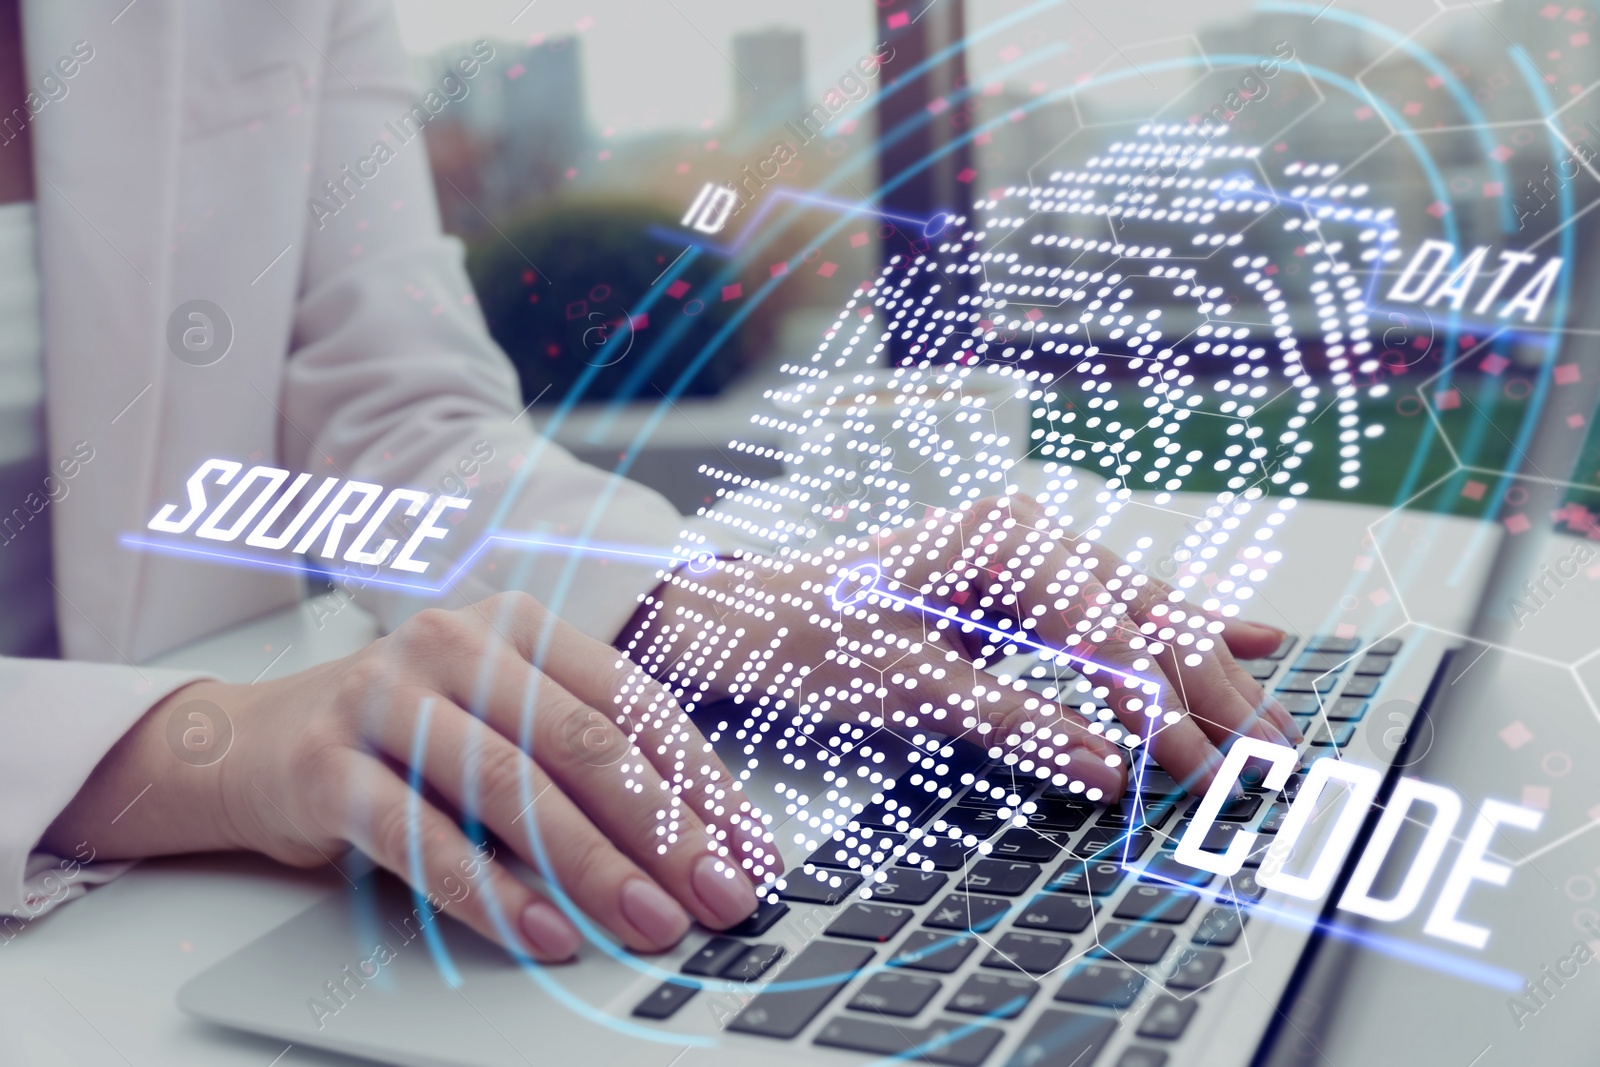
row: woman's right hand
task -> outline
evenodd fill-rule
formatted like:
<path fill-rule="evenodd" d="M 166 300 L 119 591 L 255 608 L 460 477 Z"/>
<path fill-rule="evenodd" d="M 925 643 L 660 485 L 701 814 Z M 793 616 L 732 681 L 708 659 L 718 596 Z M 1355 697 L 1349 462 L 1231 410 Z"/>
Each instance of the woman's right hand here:
<path fill-rule="evenodd" d="M 547 962 L 571 958 L 584 938 L 548 893 L 531 888 L 461 830 L 476 821 L 629 949 L 655 952 L 677 943 L 693 918 L 716 929 L 734 925 L 757 908 L 752 884 L 782 870 L 771 837 L 738 784 L 669 694 L 613 648 L 578 632 L 525 594 L 503 594 L 458 611 L 427 610 L 352 656 L 286 678 L 251 686 L 198 682 L 169 696 L 109 755 L 46 838 L 95 841 L 102 859 L 232 845 L 300 866 L 324 865 L 352 844 L 483 935 Z M 213 768 L 195 768 L 176 761 L 164 738 L 168 716 L 197 699 L 219 706 L 234 726 L 232 747 Z M 115 840 L 87 827 L 107 804 L 124 801 L 115 787 L 141 778 L 164 790 L 129 811 Z M 185 776 L 204 776 L 215 812 L 196 814 Z M 187 784 L 191 801 L 174 800 L 173 786 Z M 181 827 L 199 820 L 189 841 Z M 110 790 L 104 805 L 93 794 Z"/>

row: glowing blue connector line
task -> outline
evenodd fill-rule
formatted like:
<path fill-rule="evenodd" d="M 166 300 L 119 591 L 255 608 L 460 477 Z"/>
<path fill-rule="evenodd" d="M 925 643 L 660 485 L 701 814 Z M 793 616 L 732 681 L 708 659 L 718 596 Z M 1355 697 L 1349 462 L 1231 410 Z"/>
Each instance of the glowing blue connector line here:
<path fill-rule="evenodd" d="M 258 555 L 202 547 L 191 543 L 151 539 L 128 533 L 120 539 L 124 546 L 165 554 L 206 559 L 254 568 L 312 575 L 335 580 L 346 579 L 369 585 L 400 589 L 423 595 L 438 596 L 451 589 L 461 576 L 483 553 L 496 546 L 507 546 L 525 551 L 551 551 L 579 555 L 587 555 L 661 565 L 687 564 L 698 573 L 709 571 L 715 560 L 708 554 L 691 557 L 670 553 L 653 546 L 607 545 L 529 534 L 486 533 L 437 585 L 344 569 L 315 566 L 299 558 L 275 559 Z"/>

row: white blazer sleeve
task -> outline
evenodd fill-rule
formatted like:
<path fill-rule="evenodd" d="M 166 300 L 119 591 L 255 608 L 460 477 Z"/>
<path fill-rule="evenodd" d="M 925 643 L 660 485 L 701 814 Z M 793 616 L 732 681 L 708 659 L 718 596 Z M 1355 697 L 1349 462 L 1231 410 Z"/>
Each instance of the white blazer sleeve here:
<path fill-rule="evenodd" d="M 540 532 L 552 539 L 585 541 L 617 551 L 599 554 L 490 551 L 440 598 L 352 585 L 351 592 L 389 629 L 428 603 L 454 607 L 508 587 L 526 590 L 590 635 L 609 640 L 623 627 L 676 545 L 686 522 L 658 493 L 585 464 L 528 429 L 515 370 L 487 331 L 464 269 L 460 243 L 441 233 L 425 144 L 420 136 L 404 142 L 391 129 L 427 92 L 413 82 L 387 0 L 353 0 L 337 9 L 326 49 L 333 68 L 323 70 L 313 175 L 345 180 L 343 197 L 323 196 L 323 206 L 338 212 L 317 219 L 308 205 L 304 272 L 283 399 L 285 460 L 305 471 L 331 470 L 389 487 L 408 486 L 434 492 L 457 465 L 492 450 L 457 524 L 432 557 L 422 581 L 437 582 L 490 531 Z M 489 79 L 505 77 L 505 59 L 491 59 L 469 84 L 476 92 Z M 363 166 L 383 144 L 392 159 Z"/>
<path fill-rule="evenodd" d="M 208 676 L 203 673 L 64 661 L 0 658 L 0 813 L 0 944 L 14 936 L 19 924 L 126 870 L 129 863 L 96 861 L 93 840 L 77 845 L 67 857 L 33 851 L 48 827 L 72 799 L 107 752 L 154 704 L 185 684 Z"/>

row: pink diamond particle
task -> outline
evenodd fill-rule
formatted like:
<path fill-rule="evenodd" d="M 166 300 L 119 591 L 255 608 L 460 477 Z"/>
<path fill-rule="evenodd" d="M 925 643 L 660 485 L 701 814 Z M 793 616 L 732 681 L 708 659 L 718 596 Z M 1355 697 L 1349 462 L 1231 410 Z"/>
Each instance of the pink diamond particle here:
<path fill-rule="evenodd" d="M 1459 408 L 1460 404 L 1459 392 L 1453 388 L 1435 394 L 1435 407 L 1441 411 Z"/>
<path fill-rule="evenodd" d="M 965 184 L 969 183 L 975 178 L 977 173 L 974 169 L 969 167 L 962 170 L 954 178 L 959 182 Z"/>
<path fill-rule="evenodd" d="M 636 331 L 647 328 L 649 323 L 649 316 L 647 312 L 642 314 L 631 316 L 630 321 L 631 328 Z"/>
<path fill-rule="evenodd" d="M 1502 196 L 1504 191 L 1503 183 L 1498 182 L 1490 182 L 1483 185 L 1483 196 L 1487 198 L 1493 198 Z"/>
<path fill-rule="evenodd" d="M 1355 636 L 1357 629 L 1356 625 L 1352 623 L 1341 623 L 1335 626 L 1335 636 L 1342 638 L 1346 638 Z"/>
<path fill-rule="evenodd" d="M 1368 594 L 1368 599 L 1372 604 L 1380 606 L 1391 599 L 1389 592 L 1384 589 L 1378 589 Z"/>
<path fill-rule="evenodd" d="M 780 261 L 771 265 L 769 268 L 769 276 L 776 277 L 784 275 L 788 272 L 788 263 Z"/>
<path fill-rule="evenodd" d="M 1491 353 L 1482 360 L 1479 368 L 1491 375 L 1500 375 L 1509 365 L 1510 361 L 1502 355 Z"/>
<path fill-rule="evenodd" d="M 1531 524 L 1525 514 L 1517 513 L 1504 518 L 1504 524 L 1509 532 L 1514 535 L 1522 534 L 1531 528 Z"/>
<path fill-rule="evenodd" d="M 1490 151 L 1490 156 L 1498 162 L 1503 162 L 1510 158 L 1513 154 L 1512 150 L 1509 146 L 1501 145 Z"/>
<path fill-rule="evenodd" d="M 908 12 L 899 12 L 890 16 L 887 20 L 886 24 L 889 29 L 896 29 L 909 24 L 910 17 Z"/>
<path fill-rule="evenodd" d="M 1522 794 L 1522 806 L 1541 810 L 1549 810 L 1551 791 L 1549 787 L 1543 786 L 1528 785 L 1523 787 Z"/>
<path fill-rule="evenodd" d="M 1567 415 L 1566 420 L 1569 428 L 1578 429 L 1585 425 L 1585 419 L 1583 415 L 1575 413 Z"/>
<path fill-rule="evenodd" d="M 679 299 L 691 289 L 690 283 L 680 279 L 670 285 L 666 291 L 667 295 L 675 299 Z"/>
<path fill-rule="evenodd" d="M 1534 738 L 1534 734 L 1528 729 L 1524 723 L 1519 720 L 1513 722 L 1499 732 L 1499 738 L 1513 751 L 1518 750 Z"/>
<path fill-rule="evenodd" d="M 740 298 L 742 294 L 742 283 L 734 283 L 723 287 L 721 291 L 722 299 L 725 302 Z"/>
<path fill-rule="evenodd" d="M 867 232 L 863 231 L 852 235 L 850 239 L 851 246 L 858 248 L 864 246 L 868 240 Z"/>
<path fill-rule="evenodd" d="M 1364 106 L 1357 108 L 1354 112 L 1354 116 L 1359 121 L 1364 121 L 1371 118 L 1374 113 L 1373 109 L 1369 107 Z"/>
<path fill-rule="evenodd" d="M 826 277 L 832 277 L 839 266 L 833 262 L 824 262 L 818 268 L 816 273 L 821 276 Z"/>
<path fill-rule="evenodd" d="M 1464 485 L 1461 491 L 1461 496 L 1475 501 L 1483 498 L 1487 488 L 1487 484 L 1481 482 L 1469 480 Z"/>
<path fill-rule="evenodd" d="M 1580 368 L 1577 363 L 1569 363 L 1556 366 L 1553 371 L 1553 380 L 1560 385 L 1571 385 L 1581 380 Z"/>

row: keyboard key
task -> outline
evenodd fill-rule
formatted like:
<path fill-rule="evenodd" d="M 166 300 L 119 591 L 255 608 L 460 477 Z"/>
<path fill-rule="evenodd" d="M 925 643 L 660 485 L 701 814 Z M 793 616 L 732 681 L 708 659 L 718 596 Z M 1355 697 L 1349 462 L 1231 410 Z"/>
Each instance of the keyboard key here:
<path fill-rule="evenodd" d="M 1369 648 L 1369 654 L 1393 656 L 1401 650 L 1403 642 L 1401 638 L 1395 637 L 1389 637 L 1379 641 Z"/>
<path fill-rule="evenodd" d="M 848 907 L 825 931 L 828 935 L 884 943 L 893 938 L 911 918 L 913 913 L 910 907 L 858 904 Z"/>
<path fill-rule="evenodd" d="M 1017 896 L 1029 888 L 1042 872 L 1038 864 L 996 859 L 983 859 L 972 865 L 957 888 L 970 892 L 992 893 L 1007 896 Z"/>
<path fill-rule="evenodd" d="M 1175 883 L 1197 887 L 1205 887 L 1216 877 L 1210 872 L 1198 869 L 1179 862 L 1173 857 L 1164 853 L 1159 853 L 1147 863 L 1140 881 Z"/>
<path fill-rule="evenodd" d="M 798 984 L 798 988 L 770 989 L 758 994 L 729 1024 L 729 1030 L 769 1037 L 794 1038 L 876 954 L 871 948 L 828 941 L 815 941 L 802 950 L 780 973 L 780 985 Z"/>
<path fill-rule="evenodd" d="M 1183 889 L 1149 885 L 1136 885 L 1126 895 L 1113 914 L 1118 919 L 1167 923 L 1181 923 L 1187 920 L 1199 899 L 1193 892 Z"/>
<path fill-rule="evenodd" d="M 1153 834 L 1147 831 L 1130 832 L 1108 827 L 1093 827 L 1087 831 L 1074 847 L 1073 854 L 1084 859 L 1124 860 L 1131 862 L 1141 857 L 1153 842 Z"/>
<path fill-rule="evenodd" d="M 1316 693 L 1327 694 L 1337 687 L 1341 679 L 1338 674 L 1323 674 L 1312 672 L 1291 672 L 1279 682 L 1276 691 L 1280 693 L 1300 693 L 1309 694 Z"/>
<path fill-rule="evenodd" d="M 724 969 L 732 964 L 748 950 L 748 946 L 742 942 L 728 937 L 713 937 L 683 964 L 681 973 L 705 977 L 715 977 L 720 975 Z"/>
<path fill-rule="evenodd" d="M 952 1067 L 978 1067 L 1005 1035 L 1002 1030 L 991 1027 L 974 1027 L 968 1023 L 942 1020 L 923 1028 L 844 1016 L 828 1021 L 815 1039 L 816 1044 L 882 1056 L 923 1060 Z"/>
<path fill-rule="evenodd" d="M 910 934 L 889 961 L 890 966 L 940 973 L 951 973 L 960 967 L 977 945 L 977 940 L 967 936 L 919 930 Z"/>
<path fill-rule="evenodd" d="M 1287 778 L 1280 792 L 1283 800 L 1292 802 L 1297 796 L 1306 779 L 1306 771 L 1298 771 Z"/>
<path fill-rule="evenodd" d="M 1018 1016 L 1038 990 L 1038 984 L 1030 979 L 1014 976 L 978 973 L 970 975 L 946 1005 L 946 1010 L 999 1019 L 1009 1019 Z"/>
<path fill-rule="evenodd" d="M 1076 896 L 1052 894 L 1041 894 L 1032 900 L 1014 922 L 1015 929 L 1040 930 L 1063 933 L 1077 933 L 1083 931 L 1090 923 L 1096 908 L 1089 898 Z"/>
<path fill-rule="evenodd" d="M 633 1009 L 632 1016 L 654 1020 L 664 1020 L 671 1017 L 699 991 L 701 987 L 699 983 L 687 980 L 668 980 L 659 986 Z"/>
<path fill-rule="evenodd" d="M 1146 1047 L 1135 1046 L 1126 1048 L 1116 1063 L 1114 1067 L 1165 1067 L 1168 1061 L 1168 1054 L 1163 1050 Z"/>
<path fill-rule="evenodd" d="M 1358 676 L 1381 676 L 1386 674 L 1392 665 L 1393 660 L 1392 656 L 1369 653 L 1358 664 L 1354 673 Z"/>
<path fill-rule="evenodd" d="M 1049 800 L 1077 806 L 1082 809 L 1086 817 L 1094 812 L 1094 805 L 1082 798 L 1081 791 L 1073 792 L 1070 786 L 1052 786 L 1045 787 L 1037 799 L 1041 802 Z"/>
<path fill-rule="evenodd" d="M 762 936 L 785 915 L 790 911 L 788 905 L 780 901 L 763 901 L 751 916 L 723 933 L 729 937 L 750 938 Z"/>
<path fill-rule="evenodd" d="M 973 786 L 961 797 L 957 799 L 956 804 L 963 807 L 999 809 L 1005 807 L 1015 810 L 1030 794 L 1033 787 L 1023 786 L 1021 793 L 1011 793 L 1005 790 L 991 790 L 981 793 Z M 1009 798 L 1013 796 L 1018 797 L 1014 803 Z"/>
<path fill-rule="evenodd" d="M 1298 638 L 1293 635 L 1286 635 L 1275 650 L 1267 655 L 1265 658 L 1275 660 L 1280 660 L 1286 656 L 1296 645 Z"/>
<path fill-rule="evenodd" d="M 908 843 L 906 855 L 900 860 L 900 867 L 923 869 L 930 865 L 934 870 L 945 871 L 959 870 L 966 863 L 970 850 L 959 840 L 929 836 L 925 836 Z"/>
<path fill-rule="evenodd" d="M 758 944 L 752 946 L 719 974 L 722 979 L 735 982 L 754 982 L 781 959 L 785 950 L 781 945 Z"/>
<path fill-rule="evenodd" d="M 1334 747 L 1343 748 L 1349 744 L 1353 737 L 1356 727 L 1355 723 L 1330 724 L 1325 723 L 1316 725 L 1308 737 L 1309 745 L 1316 747 Z"/>
<path fill-rule="evenodd" d="M 1168 995 L 1162 995 L 1147 1007 L 1142 1021 L 1137 1030 L 1137 1036 L 1163 1040 L 1176 1040 L 1181 1037 L 1190 1020 L 1197 1009 L 1198 1003 L 1193 999 L 1182 1000 Z"/>
<path fill-rule="evenodd" d="M 1072 859 L 1064 863 L 1044 886 L 1045 891 L 1081 895 L 1107 895 L 1115 891 L 1126 875 L 1120 863 L 1113 861 L 1088 861 Z"/>
<path fill-rule="evenodd" d="M 1124 966 L 1112 964 L 1084 963 L 1076 966 L 1068 975 L 1054 996 L 1055 1001 L 1071 1002 L 1116 1009 L 1125 1009 L 1133 1003 L 1143 988 L 1145 980 L 1140 974 Z"/>
<path fill-rule="evenodd" d="M 1125 962 L 1137 964 L 1153 964 L 1160 960 L 1176 938 L 1172 930 L 1148 926 L 1134 926 L 1121 923 L 1108 922 L 1102 924 L 1099 930 L 1099 944 L 1090 950 L 1090 955 L 1104 958 L 1113 956 Z"/>
<path fill-rule="evenodd" d="M 924 825 L 945 802 L 936 795 L 920 790 L 908 790 L 903 793 L 886 794 L 856 815 L 849 825 L 851 829 L 869 828 L 880 831 L 906 833 L 912 828 Z"/>
<path fill-rule="evenodd" d="M 1275 834 L 1280 830 L 1288 812 L 1288 806 L 1281 803 L 1272 805 L 1258 828 L 1259 833 L 1268 835 Z"/>
<path fill-rule="evenodd" d="M 944 887 L 948 880 L 948 875 L 936 872 L 893 868 L 880 872 L 884 880 L 868 882 L 873 900 L 884 900 L 899 904 L 918 905 L 925 903 Z"/>
<path fill-rule="evenodd" d="M 1142 776 L 1138 778 L 1138 792 L 1147 803 L 1159 798 L 1181 795 L 1185 791 L 1170 775 L 1151 764 L 1144 768 Z"/>
<path fill-rule="evenodd" d="M 1321 705 L 1315 693 L 1278 693 L 1277 698 L 1282 706 L 1292 715 L 1306 715 L 1313 714 L 1319 711 Z"/>
<path fill-rule="evenodd" d="M 1240 661 L 1240 665 L 1244 668 L 1251 678 L 1259 682 L 1268 681 L 1276 672 L 1279 666 L 1278 662 L 1270 660 L 1250 660 Z"/>
<path fill-rule="evenodd" d="M 1226 947 L 1234 944 L 1238 939 L 1242 929 L 1244 916 L 1234 906 L 1218 906 L 1210 909 L 1202 919 L 1191 940 L 1193 944 L 1208 946 Z"/>
<path fill-rule="evenodd" d="M 1017 971 L 1037 976 L 1055 969 L 1071 950 L 1071 940 L 1046 934 L 1025 933 L 1013 931 L 1002 936 L 980 965 L 986 968 Z"/>
<path fill-rule="evenodd" d="M 1246 867 L 1228 880 L 1219 896 L 1219 902 L 1232 898 L 1244 904 L 1253 903 L 1260 900 L 1266 890 L 1256 880 L 1256 871 Z"/>
<path fill-rule="evenodd" d="M 1206 834 L 1200 846 L 1203 851 L 1221 852 L 1227 849 L 1235 834 L 1242 829 L 1241 824 L 1219 822 L 1213 824 Z M 1191 825 L 1187 820 L 1163 843 L 1163 847 L 1175 849 L 1184 836 L 1188 833 Z"/>
<path fill-rule="evenodd" d="M 1247 793 L 1242 796 L 1228 798 L 1219 811 L 1217 819 L 1227 821 L 1245 821 L 1252 817 L 1259 808 L 1262 801 L 1260 796 Z M 1196 799 L 1186 812 L 1186 817 L 1192 817 L 1202 804 L 1204 799 Z"/>
<path fill-rule="evenodd" d="M 1325 711 L 1326 718 L 1331 721 L 1342 721 L 1355 722 L 1361 720 L 1368 710 L 1369 702 L 1362 698 L 1342 696 L 1332 703 Z"/>
<path fill-rule="evenodd" d="M 1291 669 L 1295 671 L 1321 673 L 1342 669 L 1347 663 L 1347 655 L 1332 652 L 1314 651 L 1305 653 L 1295 661 Z"/>
<path fill-rule="evenodd" d="M 1009 909 L 1012 902 L 1003 898 L 966 894 L 952 893 L 940 903 L 922 925 L 934 928 L 968 930 L 982 932 L 992 928 Z"/>
<path fill-rule="evenodd" d="M 1382 682 L 1381 678 L 1370 676 L 1359 676 L 1351 679 L 1343 689 L 1341 696 L 1348 697 L 1371 697 L 1380 687 Z"/>
<path fill-rule="evenodd" d="M 1108 809 L 1096 820 L 1095 827 L 1108 827 L 1120 830 L 1126 829 L 1130 823 L 1141 829 L 1157 829 L 1165 823 L 1177 809 L 1175 804 L 1159 804 L 1133 811 L 1130 807 Z"/>
<path fill-rule="evenodd" d="M 805 863 L 824 867 L 858 870 L 865 866 L 879 868 L 892 861 L 894 849 L 905 842 L 904 835 L 878 832 L 869 829 L 856 832 L 843 831 L 817 849 L 806 859 Z"/>
<path fill-rule="evenodd" d="M 1069 835 L 1063 831 L 1039 831 L 1030 827 L 1009 829 L 993 845 L 991 856 L 997 859 L 1042 862 L 1054 860 L 1065 846 Z"/>
<path fill-rule="evenodd" d="M 1051 1009 L 1041 1013 L 1008 1061 L 1005 1067 L 1091 1067 L 1118 1027 L 1115 1019 L 1088 1013 Z"/>
<path fill-rule="evenodd" d="M 1306 645 L 1307 650 L 1339 653 L 1346 655 L 1355 651 L 1360 647 L 1360 640 L 1354 637 L 1336 637 L 1328 635 L 1319 635 L 1311 638 Z"/>
<path fill-rule="evenodd" d="M 1169 973 L 1165 983 L 1168 988 L 1183 990 L 1198 990 L 1212 982 L 1220 971 L 1225 961 L 1224 954 L 1208 950 L 1188 948 L 1179 953 L 1172 963 L 1168 965 Z"/>
<path fill-rule="evenodd" d="M 971 835 L 978 840 L 986 840 L 1000 830 L 1010 825 L 1010 817 L 1002 819 L 996 810 L 988 808 L 969 808 L 955 807 L 949 809 L 931 824 L 930 830 L 936 836 L 948 836 L 952 828 L 958 830 L 961 836 Z"/>
<path fill-rule="evenodd" d="M 1038 801 L 1035 811 L 1024 813 L 1028 826 L 1042 830 L 1055 830 L 1074 831 L 1081 827 L 1093 812 L 1093 808 L 1080 801 L 1045 797 Z"/>
<path fill-rule="evenodd" d="M 889 971 L 874 974 L 847 1004 L 850 1009 L 903 1017 L 914 1017 L 940 992 L 943 983 L 925 976 Z"/>
<path fill-rule="evenodd" d="M 785 901 L 833 906 L 846 898 L 861 882 L 861 875 L 851 872 L 818 868 L 811 872 L 802 870 L 785 873 L 785 885 L 777 894 Z"/>

